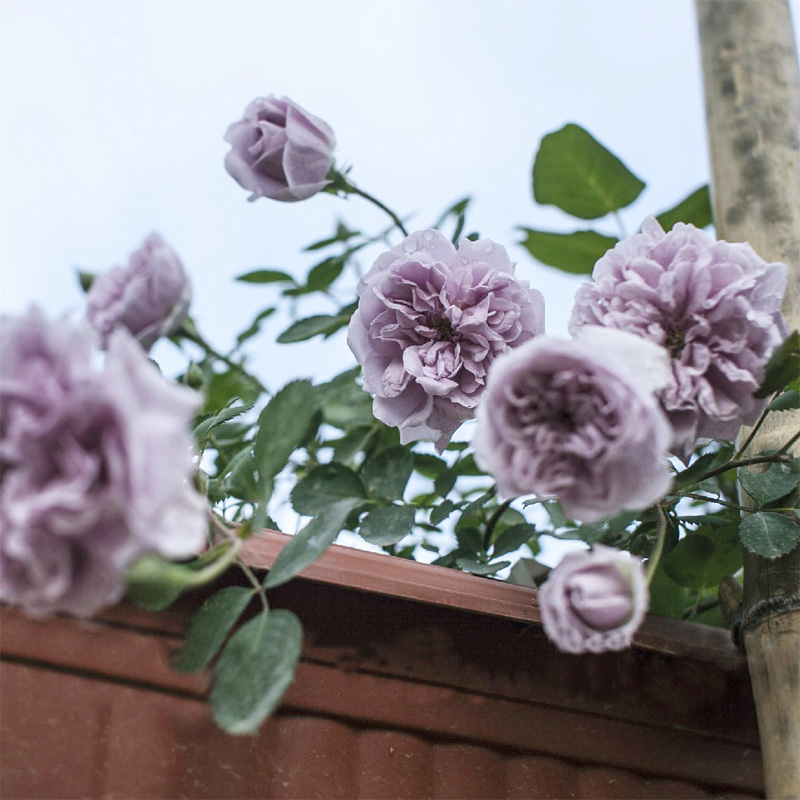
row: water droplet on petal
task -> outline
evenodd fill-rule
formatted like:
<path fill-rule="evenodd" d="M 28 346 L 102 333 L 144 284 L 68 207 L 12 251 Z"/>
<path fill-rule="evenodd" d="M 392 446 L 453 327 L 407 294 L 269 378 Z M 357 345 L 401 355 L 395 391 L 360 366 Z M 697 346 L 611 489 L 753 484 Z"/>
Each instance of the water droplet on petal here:
<path fill-rule="evenodd" d="M 469 260 L 470 261 L 468 257 L 462 257 L 461 260 L 462 264 L 465 265 L 469 264 Z"/>
<path fill-rule="evenodd" d="M 412 238 L 407 238 L 403 243 L 403 247 L 406 253 L 414 253 L 417 249 L 417 245 L 416 241 Z"/>
<path fill-rule="evenodd" d="M 430 242 L 434 239 L 434 235 L 433 231 L 428 230 L 423 233 L 423 235 L 426 241 Z"/>
<path fill-rule="evenodd" d="M 484 251 L 487 253 L 491 253 L 494 248 L 494 244 L 490 242 L 484 245 Z"/>

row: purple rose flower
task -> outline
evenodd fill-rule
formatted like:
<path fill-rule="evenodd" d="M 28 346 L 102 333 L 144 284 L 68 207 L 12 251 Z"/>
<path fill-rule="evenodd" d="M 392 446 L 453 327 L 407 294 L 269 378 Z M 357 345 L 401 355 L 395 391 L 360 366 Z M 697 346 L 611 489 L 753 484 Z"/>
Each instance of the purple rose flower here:
<path fill-rule="evenodd" d="M 578 551 L 567 554 L 553 570 L 538 592 L 538 600 L 545 632 L 560 650 L 576 654 L 588 652 L 596 653 L 621 650 L 630 645 L 631 638 L 644 619 L 649 603 L 647 581 L 640 560 L 603 545 L 595 545 L 591 551 Z"/>
<path fill-rule="evenodd" d="M 569 328 L 573 334 L 583 325 L 600 325 L 629 331 L 665 346 L 671 355 L 672 379 L 659 396 L 675 431 L 673 452 L 686 457 L 700 438 L 734 439 L 741 425 L 753 423 L 765 405 L 751 397 L 763 377 L 765 364 L 788 331 L 780 310 L 786 283 L 786 266 L 779 263 L 766 264 L 748 245 L 715 241 L 693 226 L 679 223 L 667 234 L 653 217 L 644 221 L 642 233 L 624 239 L 597 262 L 593 274 L 594 282 L 579 287 Z"/>
<path fill-rule="evenodd" d="M 428 230 L 411 234 L 396 247 L 380 256 L 358 285 L 359 303 L 349 325 L 348 344 L 363 369 L 364 388 L 374 395 L 373 414 L 387 425 L 399 427 L 402 443 L 423 439 L 434 440 L 440 452 L 463 421 L 472 417 L 485 386 L 487 373 L 494 359 L 544 331 L 544 302 L 541 293 L 513 276 L 513 267 L 504 248 L 486 239 L 473 242 L 462 238 L 457 249 L 438 231 Z"/>
<path fill-rule="evenodd" d="M 198 394 L 165 382 L 130 335 L 120 330 L 111 335 L 104 369 L 97 369 L 89 331 L 63 320 L 50 323 L 35 309 L 22 318 L 0 317 L 0 549 L 0 599 L 35 613 L 68 612 L 86 617 L 124 594 L 124 571 L 138 555 L 155 552 L 170 558 L 190 557 L 204 547 L 208 519 L 205 502 L 189 483 L 193 471 L 192 442 L 187 423 L 198 404 Z"/>
<path fill-rule="evenodd" d="M 87 297 L 87 318 L 99 334 L 104 348 L 112 330 L 122 326 L 130 331 L 147 351 L 159 337 L 172 333 L 178 329 L 186 317 L 191 298 L 191 288 L 188 278 L 178 257 L 158 234 L 153 233 L 145 241 L 142 247 L 132 254 L 126 267 L 117 267 L 97 277 L 92 284 Z"/>
<path fill-rule="evenodd" d="M 336 144 L 333 130 L 322 120 L 310 114 L 286 97 L 279 99 L 271 96 L 253 100 L 245 110 L 243 119 L 230 125 L 224 138 L 233 146 L 225 159 L 226 169 L 241 186 L 253 193 L 248 199 L 252 201 L 262 196 L 281 201 L 296 201 L 306 199 L 323 189 L 329 182 L 326 178 L 333 162 L 332 152 Z"/>
<path fill-rule="evenodd" d="M 660 346 L 623 332 L 593 327 L 586 329 L 578 340 L 568 341 L 538 337 L 496 362 L 490 374 L 487 389 L 477 415 L 478 424 L 473 443 L 477 463 L 495 478 L 500 493 L 507 497 L 528 494 L 557 498 L 568 517 L 590 523 L 624 509 L 644 509 L 659 500 L 668 490 L 672 479 L 666 455 L 672 431 L 652 392 L 668 380 L 667 353 Z"/>

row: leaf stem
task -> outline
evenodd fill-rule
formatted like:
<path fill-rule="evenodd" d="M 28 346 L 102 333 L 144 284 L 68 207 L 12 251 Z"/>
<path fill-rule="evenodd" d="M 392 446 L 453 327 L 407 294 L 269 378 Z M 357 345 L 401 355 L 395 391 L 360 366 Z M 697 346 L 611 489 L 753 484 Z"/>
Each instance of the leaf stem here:
<path fill-rule="evenodd" d="M 483 547 L 484 551 L 488 551 L 491 541 L 493 531 L 502 516 L 508 509 L 515 498 L 511 498 L 511 499 L 504 501 L 493 513 L 486 525 L 483 540 Z"/>
<path fill-rule="evenodd" d="M 647 560 L 646 574 L 646 578 L 648 586 L 651 584 L 663 552 L 666 535 L 667 522 L 667 517 L 665 512 L 661 505 L 657 505 L 658 519 L 656 531 L 656 543 Z"/>
<path fill-rule="evenodd" d="M 721 499 L 690 492 L 681 492 L 680 496 L 685 498 L 694 499 L 710 503 L 714 503 L 740 511 L 751 511 L 753 510 L 740 505 L 725 501 Z"/>
<path fill-rule="evenodd" d="M 751 430 L 745 441 L 734 455 L 733 460 L 738 460 L 751 444 L 761 426 L 764 422 L 769 412 L 769 406 L 767 406 L 762 413 Z"/>
<path fill-rule="evenodd" d="M 353 184 L 347 180 L 347 192 L 358 195 L 367 200 L 386 213 L 392 220 L 394 224 L 402 233 L 405 237 L 409 235 L 403 223 L 396 213 L 374 196 L 366 192 Z"/>
<path fill-rule="evenodd" d="M 698 478 L 696 484 L 704 481 L 730 470 L 762 463 L 785 463 L 791 459 L 788 455 L 780 453 L 775 454 L 758 456 L 745 459 L 739 459 L 735 457 L 724 464 L 707 472 Z M 800 431 L 798 434 L 794 439 L 800 438 Z M 791 446 L 793 439 L 787 444 Z"/>
<path fill-rule="evenodd" d="M 800 438 L 800 430 L 798 430 L 796 434 L 789 439 L 778 452 L 778 454 L 787 454 L 791 448 Z"/>
<path fill-rule="evenodd" d="M 202 348 L 208 356 L 220 361 L 244 377 L 253 382 L 260 392 L 269 395 L 270 393 L 262 383 L 254 376 L 247 371 L 242 364 L 234 361 L 227 356 L 219 352 L 205 340 L 193 324 L 184 323 L 178 331 L 178 335 L 182 336 Z"/>

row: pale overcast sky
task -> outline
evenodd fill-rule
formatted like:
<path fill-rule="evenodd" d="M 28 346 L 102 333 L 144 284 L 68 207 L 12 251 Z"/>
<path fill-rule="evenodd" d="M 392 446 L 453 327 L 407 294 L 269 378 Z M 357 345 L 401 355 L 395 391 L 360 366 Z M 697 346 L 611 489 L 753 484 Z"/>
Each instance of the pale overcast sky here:
<path fill-rule="evenodd" d="M 221 349 L 275 296 L 271 289 L 234 283 L 232 277 L 260 266 L 278 267 L 302 276 L 313 262 L 300 248 L 330 233 L 338 217 L 371 231 L 386 224 L 382 215 L 357 197 L 345 202 L 326 194 L 300 203 L 246 202 L 247 194 L 224 172 L 225 131 L 255 96 L 286 95 L 330 124 L 338 137 L 337 163 L 353 165 L 352 180 L 405 215 L 414 212 L 411 228 L 428 227 L 445 207 L 469 193 L 476 199 L 468 228 L 507 246 L 520 274 L 545 293 L 548 332 L 563 336 L 577 281 L 535 263 L 518 245 L 518 225 L 565 230 L 581 227 L 558 211 L 534 206 L 529 185 L 532 159 L 541 137 L 571 121 L 583 125 L 649 184 L 634 206 L 622 214 L 629 231 L 636 230 L 645 215 L 666 209 L 705 182 L 709 175 L 694 4 L 689 0 L 219 0 L 0 0 L 0 223 L 1 311 L 19 313 L 35 301 L 53 315 L 83 312 L 74 269 L 104 270 L 123 262 L 151 231 L 158 230 L 180 255 L 194 283 L 193 313 L 202 331 Z M 275 345 L 274 338 L 288 323 L 275 318 L 251 349 L 251 367 L 272 390 L 296 376 L 325 379 L 354 364 L 341 333 L 325 344 Z M 154 354 L 166 367 L 179 364 L 170 344 L 160 344 Z M 791 0 L 796 31 L 800 0 Z M 559 557 L 557 549 L 541 557 L 550 564 Z M 617 233 L 607 219 L 599 229 Z"/>
<path fill-rule="evenodd" d="M 225 349 L 251 316 L 275 297 L 268 289 L 232 283 L 233 276 L 262 265 L 302 274 L 313 262 L 300 248 L 331 231 L 337 217 L 374 229 L 385 224 L 381 214 L 356 197 L 346 202 L 325 194 L 294 205 L 261 200 L 253 204 L 223 169 L 225 129 L 256 95 L 287 95 L 329 123 L 337 133 L 337 162 L 353 164 L 352 179 L 403 214 L 416 213 L 410 227 L 427 227 L 447 205 L 468 193 L 476 198 L 469 227 L 507 246 L 522 276 L 545 292 L 549 332 L 563 335 L 576 281 L 536 264 L 518 245 L 518 224 L 571 230 L 576 225 L 555 210 L 533 206 L 529 172 L 540 137 L 570 121 L 581 124 L 616 153 L 649 185 L 633 208 L 622 215 L 632 231 L 647 213 L 662 211 L 709 179 L 694 6 L 691 0 L 341 0 L 2 0 L 0 7 L 0 106 L 6 122 L 0 130 L 0 250 L 4 280 L 0 310 L 21 312 L 34 300 L 54 314 L 82 308 L 73 272 L 77 266 L 99 272 L 125 260 L 151 230 L 158 230 L 181 256 L 195 284 L 194 316 L 212 340 Z M 342 335 L 327 344 L 277 346 L 271 342 L 285 324 L 276 319 L 253 349 L 253 366 L 273 389 L 291 375 L 329 376 L 352 363 Z"/>

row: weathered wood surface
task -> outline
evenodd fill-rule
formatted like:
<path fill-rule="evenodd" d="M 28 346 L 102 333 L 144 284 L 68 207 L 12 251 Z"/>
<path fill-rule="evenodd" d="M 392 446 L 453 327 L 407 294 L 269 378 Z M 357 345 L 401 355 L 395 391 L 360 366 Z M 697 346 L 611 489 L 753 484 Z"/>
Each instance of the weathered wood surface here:
<path fill-rule="evenodd" d="M 789 282 L 783 309 L 791 330 L 800 328 L 800 74 L 789 6 L 785 0 L 697 0 L 713 182 L 714 217 L 718 235 L 729 241 L 747 241 L 767 261 L 781 261 L 788 266 Z M 753 623 L 742 630 L 759 716 L 768 797 L 800 799 L 800 607 L 800 551 L 796 550 L 772 561 L 746 554 L 743 612 Z M 800 412 L 783 412 L 766 425 L 751 447 L 752 453 L 782 446 L 800 427 Z"/>

